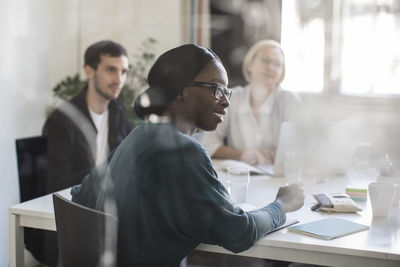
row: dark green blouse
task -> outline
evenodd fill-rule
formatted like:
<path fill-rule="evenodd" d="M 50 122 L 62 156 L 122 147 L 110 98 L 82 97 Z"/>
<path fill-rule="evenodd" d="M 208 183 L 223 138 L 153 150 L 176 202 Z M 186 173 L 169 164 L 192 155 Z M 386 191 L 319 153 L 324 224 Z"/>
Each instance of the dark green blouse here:
<path fill-rule="evenodd" d="M 275 202 L 255 211 L 245 212 L 231 201 L 225 188 L 219 181 L 210 159 L 199 143 L 190 137 L 179 132 L 172 123 L 146 123 L 134 129 L 131 133 L 120 145 L 111 158 L 107 167 L 103 166 L 92 171 L 84 180 L 81 185 L 72 190 L 73 200 L 89 207 L 107 211 L 106 207 L 115 206 L 119 221 L 118 242 L 118 266 L 139 266 L 143 265 L 166 266 L 178 266 L 181 260 L 200 243 L 216 244 L 236 253 L 248 249 L 260 238 L 273 229 L 283 224 L 286 218 L 281 206 Z M 112 205 L 105 205 L 111 201 Z"/>

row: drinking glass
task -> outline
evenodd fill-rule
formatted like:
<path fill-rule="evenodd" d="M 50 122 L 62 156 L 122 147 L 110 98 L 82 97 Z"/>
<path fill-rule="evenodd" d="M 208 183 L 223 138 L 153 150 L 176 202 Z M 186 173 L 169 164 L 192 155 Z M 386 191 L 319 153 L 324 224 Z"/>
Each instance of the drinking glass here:
<path fill-rule="evenodd" d="M 233 202 L 238 203 L 236 204 L 242 203 L 246 203 L 247 201 L 248 186 L 250 183 L 250 171 L 248 168 L 244 167 L 228 167 L 228 172 L 227 183 L 228 191 Z"/>
<path fill-rule="evenodd" d="M 380 217 L 388 217 L 391 209 L 394 198 L 395 193 L 397 189 L 397 185 L 388 183 L 378 183 L 374 182 L 369 184 L 368 189 L 372 210 L 373 216 Z"/>
<path fill-rule="evenodd" d="M 302 167 L 302 163 L 300 161 L 297 153 L 293 151 L 285 151 L 284 158 L 284 176 L 287 182 L 287 184 L 296 183 L 302 183 L 301 178 Z"/>

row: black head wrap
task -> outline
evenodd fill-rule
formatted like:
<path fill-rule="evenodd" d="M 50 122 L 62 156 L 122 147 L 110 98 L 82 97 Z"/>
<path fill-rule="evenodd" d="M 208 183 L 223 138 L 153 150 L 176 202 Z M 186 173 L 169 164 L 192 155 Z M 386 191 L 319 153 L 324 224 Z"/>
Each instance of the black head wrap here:
<path fill-rule="evenodd" d="M 219 60 L 215 53 L 208 49 L 192 44 L 186 44 L 167 51 L 159 57 L 151 68 L 148 75 L 148 80 L 149 88 L 139 95 L 135 100 L 134 105 L 134 109 L 138 116 L 143 119 L 150 114 L 162 115 L 166 107 L 177 95 L 181 94 L 184 89 L 201 71 L 211 60 L 215 59 Z"/>

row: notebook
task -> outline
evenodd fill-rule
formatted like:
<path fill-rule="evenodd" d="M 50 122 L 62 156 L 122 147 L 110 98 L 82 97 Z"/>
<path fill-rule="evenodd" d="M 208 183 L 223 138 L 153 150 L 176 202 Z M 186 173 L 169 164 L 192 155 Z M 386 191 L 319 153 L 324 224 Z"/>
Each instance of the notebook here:
<path fill-rule="evenodd" d="M 296 219 L 287 219 L 285 223 L 282 225 L 276 228 L 275 228 L 271 231 L 266 234 L 270 234 L 277 231 L 291 226 L 298 223 L 300 221 Z"/>
<path fill-rule="evenodd" d="M 251 175 L 272 175 L 273 173 L 273 165 L 262 165 L 254 166 L 249 164 L 245 162 L 234 160 L 215 160 L 214 158 L 213 163 L 215 168 L 220 170 L 227 171 L 229 167 L 244 167 L 249 169 Z"/>
<path fill-rule="evenodd" d="M 280 226 L 275 228 L 266 234 L 267 235 L 282 229 L 286 228 L 295 224 L 299 222 L 299 220 L 298 219 L 290 218 L 286 218 L 286 220 L 284 224 Z M 240 204 L 236 204 L 245 211 L 249 211 L 256 210 L 257 208 L 251 204 L 247 203 L 238 203 Z"/>
<path fill-rule="evenodd" d="M 326 240 L 328 240 L 358 232 L 369 229 L 369 226 L 357 223 L 343 219 L 339 218 L 329 218 L 307 223 L 289 227 L 288 230 L 294 232 Z"/>

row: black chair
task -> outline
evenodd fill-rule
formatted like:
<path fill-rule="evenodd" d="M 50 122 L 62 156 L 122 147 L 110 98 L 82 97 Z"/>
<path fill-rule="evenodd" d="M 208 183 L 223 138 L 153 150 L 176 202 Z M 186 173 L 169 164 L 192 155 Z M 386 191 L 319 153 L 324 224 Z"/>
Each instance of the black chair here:
<path fill-rule="evenodd" d="M 61 267 L 87 267 L 96 266 L 107 267 L 116 265 L 117 235 L 118 220 L 115 216 L 91 209 L 68 200 L 55 192 L 53 199 L 56 223 L 58 245 L 60 258 Z"/>
<path fill-rule="evenodd" d="M 46 181 L 48 161 L 47 160 L 47 141 L 45 137 L 41 136 L 35 136 L 33 137 L 23 138 L 15 140 L 19 178 L 20 201 L 23 202 L 42 196 L 48 193 L 46 189 Z M 55 233 L 51 231 L 42 230 L 30 228 L 24 228 L 24 241 L 26 249 L 30 251 L 34 257 L 42 263 L 51 266 L 56 266 L 58 261 L 58 251 L 56 246 L 57 242 Z"/>
<path fill-rule="evenodd" d="M 19 177 L 20 201 L 23 202 L 42 196 L 46 194 L 46 185 L 47 163 L 47 159 L 46 155 L 47 151 L 47 147 L 46 138 L 41 136 L 36 136 L 34 137 L 24 138 L 16 140 L 16 147 L 18 167 Z"/>

